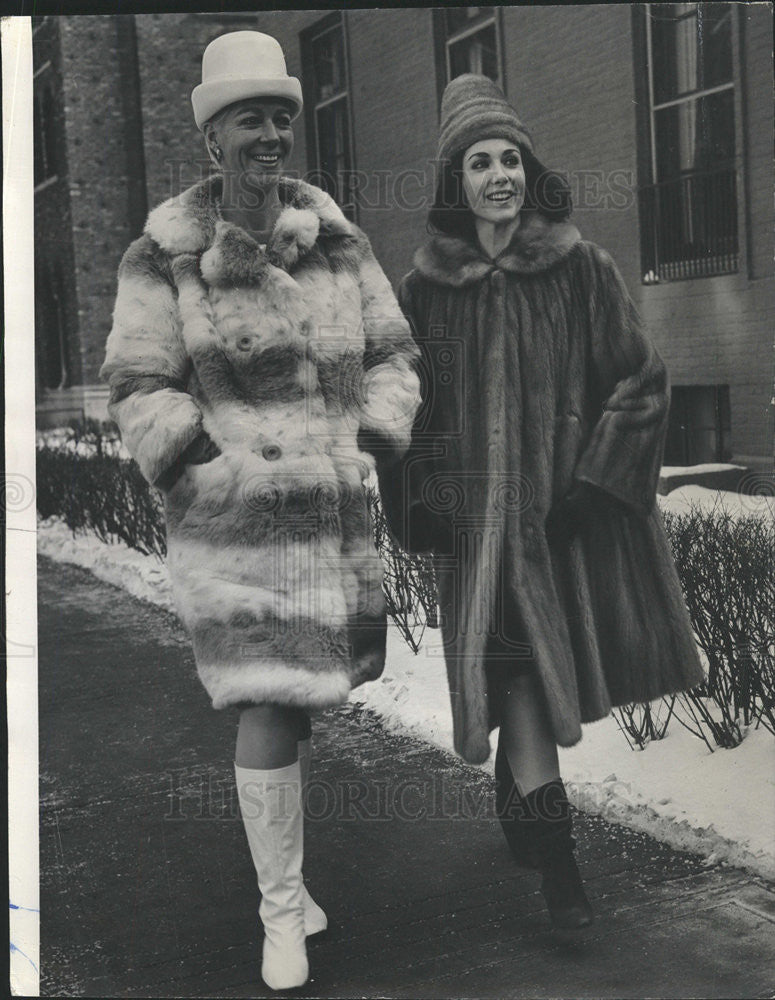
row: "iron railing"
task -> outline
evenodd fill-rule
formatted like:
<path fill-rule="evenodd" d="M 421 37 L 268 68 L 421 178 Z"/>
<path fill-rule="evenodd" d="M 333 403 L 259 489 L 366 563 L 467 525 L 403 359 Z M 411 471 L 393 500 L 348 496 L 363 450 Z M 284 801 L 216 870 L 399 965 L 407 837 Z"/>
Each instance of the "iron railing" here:
<path fill-rule="evenodd" d="M 693 172 L 639 189 L 639 201 L 642 239 L 641 251 L 644 283 L 649 284 L 665 280 L 680 280 L 732 273 L 738 271 L 737 198 L 736 172 L 733 166 L 711 171 Z"/>

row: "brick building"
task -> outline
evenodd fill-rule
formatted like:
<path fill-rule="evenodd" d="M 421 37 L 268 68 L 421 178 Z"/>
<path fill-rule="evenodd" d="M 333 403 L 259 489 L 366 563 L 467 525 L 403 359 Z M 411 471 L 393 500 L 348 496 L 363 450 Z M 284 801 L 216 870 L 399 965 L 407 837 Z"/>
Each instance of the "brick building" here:
<path fill-rule="evenodd" d="M 306 108 L 296 124 L 295 171 L 329 189 L 370 237 L 380 262 L 394 282 L 410 267 L 413 250 L 423 239 L 436 173 L 434 160 L 440 95 L 449 77 L 471 69 L 497 78 L 529 127 L 542 161 L 569 174 L 574 194 L 574 219 L 585 237 L 605 246 L 617 261 L 672 377 L 673 402 L 666 460 L 669 465 L 732 460 L 761 469 L 770 468 L 772 456 L 773 176 L 771 4 L 682 4 L 313 11 L 236 14 L 164 14 L 42 17 L 34 20 L 36 167 L 38 406 L 40 423 L 54 423 L 74 415 L 104 415 L 105 392 L 96 378 L 111 317 L 117 263 L 128 242 L 140 232 L 148 208 L 203 176 L 209 166 L 188 103 L 206 43 L 222 32 L 252 27 L 275 35 L 284 47 L 290 73 L 302 78 Z"/>

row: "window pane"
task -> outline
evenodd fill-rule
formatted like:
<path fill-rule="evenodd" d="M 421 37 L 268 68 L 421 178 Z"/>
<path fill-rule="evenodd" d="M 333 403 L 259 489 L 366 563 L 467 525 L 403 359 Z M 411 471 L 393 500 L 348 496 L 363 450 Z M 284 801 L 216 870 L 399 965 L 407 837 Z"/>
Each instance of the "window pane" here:
<path fill-rule="evenodd" d="M 656 269 L 660 278 L 672 279 L 703 276 L 712 273 L 727 273 L 736 269 L 738 252 L 735 172 L 732 167 L 705 173 L 689 174 L 682 178 L 661 183 L 652 189 L 651 210 L 656 232 Z"/>
<path fill-rule="evenodd" d="M 732 44 L 732 14 L 731 3 L 706 3 L 700 5 L 699 12 L 702 25 L 702 57 L 704 86 L 709 88 L 733 80 Z"/>
<path fill-rule="evenodd" d="M 667 439 L 665 450 L 665 465 L 692 465 L 725 460 L 724 441 L 729 429 L 728 415 L 729 399 L 728 386 L 674 386 L 672 390 Z"/>
<path fill-rule="evenodd" d="M 317 110 L 316 117 L 318 144 L 318 165 L 321 175 L 317 181 L 337 202 L 341 202 L 343 183 L 351 168 L 349 154 L 349 137 L 346 99 L 344 98 Z"/>
<path fill-rule="evenodd" d="M 463 7 L 448 8 L 445 12 L 446 28 L 448 36 L 455 34 L 456 32 L 469 26 L 477 20 L 484 19 L 491 17 L 493 13 L 492 8 L 487 8 L 467 6 Z"/>
<path fill-rule="evenodd" d="M 652 5 L 650 11 L 652 22 L 652 53 L 655 103 L 659 104 L 681 95 L 709 88 L 732 81 L 731 8 L 726 2 L 695 5 Z M 677 8 L 689 8 L 688 15 Z"/>
<path fill-rule="evenodd" d="M 341 27 L 335 27 L 314 39 L 312 43 L 312 52 L 315 86 L 315 102 L 323 101 L 346 89 L 345 76 L 344 46 Z"/>
<path fill-rule="evenodd" d="M 685 172 L 712 169 L 723 166 L 733 160 L 735 154 L 734 109 L 733 91 L 729 90 L 659 110 L 655 114 L 655 132 L 657 171 L 657 180 L 665 180 Z"/>
<path fill-rule="evenodd" d="M 497 49 L 495 28 L 493 24 L 450 45 L 450 80 L 464 73 L 473 73 L 485 75 L 494 80 L 498 79 Z"/>

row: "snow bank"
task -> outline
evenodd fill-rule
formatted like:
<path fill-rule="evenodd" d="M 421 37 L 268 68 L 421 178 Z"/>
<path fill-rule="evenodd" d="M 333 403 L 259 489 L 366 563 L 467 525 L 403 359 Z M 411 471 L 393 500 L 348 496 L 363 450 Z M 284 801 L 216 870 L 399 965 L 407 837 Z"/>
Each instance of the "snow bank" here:
<path fill-rule="evenodd" d="M 38 521 L 37 547 L 39 553 L 56 561 L 77 565 L 89 570 L 100 580 L 124 589 L 134 596 L 172 611 L 175 607 L 166 565 L 154 556 L 146 556 L 122 543 L 106 545 L 92 534 L 74 536 L 70 528 L 58 518 L 51 518 L 45 521 Z"/>
<path fill-rule="evenodd" d="M 559 751 L 564 780 L 575 786 L 575 800 L 582 809 L 645 832 L 678 848 L 706 855 L 708 862 L 723 861 L 752 870 L 770 879 L 775 878 L 775 738 L 763 729 L 749 731 L 739 748 L 711 752 L 673 718 L 664 740 L 650 743 L 643 751 L 621 750 L 625 740 L 611 717 L 586 727 L 582 742 L 575 747 Z"/>
<path fill-rule="evenodd" d="M 631 751 L 612 716 L 585 728 L 583 741 L 575 747 L 561 751 L 561 764 L 571 800 L 581 809 L 645 832 L 676 847 L 704 855 L 709 863 L 725 861 L 775 879 L 775 737 L 762 730 L 750 731 L 738 749 L 710 753 L 700 739 L 692 736 L 674 719 L 664 740 L 649 744 L 644 751 Z M 364 685 L 353 692 L 352 700 L 376 712 L 389 727 L 403 731 L 451 752 L 452 726 L 439 630 L 426 630 L 418 655 L 412 653 L 397 628 L 390 626 L 386 669 L 381 679 Z M 86 567 L 99 578 L 169 610 L 174 608 L 166 567 L 153 557 L 146 557 L 122 544 L 105 545 L 93 536 L 73 537 L 68 527 L 53 519 L 38 524 L 38 552 L 55 560 Z M 718 502 L 717 492 L 687 486 L 659 502 L 666 506 L 689 502 L 709 503 L 708 492 Z M 482 768 L 492 773 L 492 757 Z"/>
<path fill-rule="evenodd" d="M 756 516 L 760 517 L 775 518 L 775 496 L 761 495 L 748 495 L 730 491 L 712 489 L 696 485 L 685 485 L 677 488 L 667 495 L 657 495 L 657 501 L 661 509 L 684 515 L 696 506 L 705 511 L 720 509 L 726 510 L 734 517 Z"/>
<path fill-rule="evenodd" d="M 662 466 L 660 470 L 660 478 L 664 477 L 665 479 L 695 474 L 702 474 L 731 471 L 745 471 L 747 467 L 734 464 L 722 463 L 704 463 L 699 465 L 689 466 Z"/>

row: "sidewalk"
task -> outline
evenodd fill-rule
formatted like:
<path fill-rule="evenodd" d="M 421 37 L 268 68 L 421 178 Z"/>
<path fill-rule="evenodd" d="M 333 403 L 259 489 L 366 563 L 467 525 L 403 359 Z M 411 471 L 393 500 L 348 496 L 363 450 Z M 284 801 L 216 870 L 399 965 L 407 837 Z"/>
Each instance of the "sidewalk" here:
<path fill-rule="evenodd" d="M 486 776 L 436 749 L 386 732 L 374 717 L 350 705 L 316 718 L 310 809 L 319 819 L 307 823 L 305 874 L 310 890 L 330 915 L 329 934 L 310 942 L 311 979 L 303 995 L 314 997 L 771 997 L 775 992 L 775 887 L 732 868 L 705 868 L 700 860 L 594 817 L 578 816 L 579 861 L 598 920 L 574 941 L 551 932 L 535 877 L 514 868 L 496 823 Z M 212 712 L 197 679 L 188 642 L 175 618 L 93 578 L 87 571 L 41 559 L 39 573 L 41 836 L 41 992 L 59 996 L 273 996 L 261 982 L 256 880 L 236 807 L 232 770 L 236 715 Z"/>

